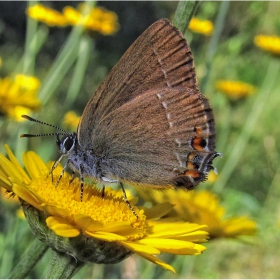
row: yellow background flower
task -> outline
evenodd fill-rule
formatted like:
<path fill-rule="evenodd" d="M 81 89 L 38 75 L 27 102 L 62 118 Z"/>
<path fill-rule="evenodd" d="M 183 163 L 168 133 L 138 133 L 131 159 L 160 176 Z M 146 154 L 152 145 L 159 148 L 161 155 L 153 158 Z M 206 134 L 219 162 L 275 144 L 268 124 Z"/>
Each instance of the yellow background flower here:
<path fill-rule="evenodd" d="M 47 7 L 41 4 L 37 4 L 27 9 L 27 15 L 32 18 L 36 20 L 41 21 L 50 26 L 56 26 L 63 27 L 69 25 L 75 25 L 82 24 L 86 29 L 98 32 L 104 35 L 110 35 L 116 32 L 119 28 L 118 17 L 114 12 L 108 11 L 100 7 L 93 8 L 88 15 L 84 16 L 82 12 L 85 4 L 80 4 L 77 10 L 69 5 L 64 8 L 62 13 Z"/>
<path fill-rule="evenodd" d="M 75 131 L 76 131 L 80 120 L 80 116 L 78 116 L 74 111 L 70 111 L 68 112 L 64 115 L 64 119 L 63 121 L 65 125 Z"/>
<path fill-rule="evenodd" d="M 218 196 L 206 190 L 200 191 L 170 190 L 164 192 L 154 192 L 147 194 L 146 192 L 139 190 L 140 194 L 147 200 L 149 200 L 155 203 L 159 203 L 168 202 L 174 204 L 174 211 L 169 213 L 167 216 L 176 214 L 183 218 L 187 221 L 199 224 L 204 224 L 208 226 L 207 230 L 209 233 L 211 238 L 226 237 L 237 237 L 240 235 L 254 235 L 256 232 L 256 222 L 253 221 L 246 217 L 234 217 L 227 219 L 225 218 L 226 210 L 220 204 Z"/>
<path fill-rule="evenodd" d="M 206 36 L 208 36 L 212 35 L 214 27 L 212 22 L 208 20 L 201 20 L 197 18 L 193 17 L 195 18 L 192 18 L 189 24 L 189 29 L 190 31 L 202 34 Z"/>
<path fill-rule="evenodd" d="M 50 26 L 60 26 L 62 27 L 68 25 L 67 19 L 60 13 L 56 11 L 41 4 L 37 4 L 33 6 L 28 8 L 26 12 L 28 16 L 34 19 L 34 20 L 41 21 L 45 23 Z"/>
<path fill-rule="evenodd" d="M 33 110 L 39 110 L 41 103 L 37 97 L 38 92 L 40 85 L 40 81 L 36 77 L 19 74 L 12 77 L 0 78 L 0 111 L 17 120 L 18 121 L 22 121 L 21 114 L 29 114 Z"/>
<path fill-rule="evenodd" d="M 227 96 L 232 99 L 238 99 L 246 97 L 250 95 L 255 92 L 256 89 L 253 85 L 239 81 L 223 80 L 219 80 L 221 81 L 216 82 L 215 86 L 216 90 L 217 90 L 221 92 Z"/>
<path fill-rule="evenodd" d="M 280 37 L 273 35 L 275 36 L 260 35 L 258 35 L 254 37 L 254 44 L 258 47 L 274 55 L 279 56 L 280 54 Z"/>

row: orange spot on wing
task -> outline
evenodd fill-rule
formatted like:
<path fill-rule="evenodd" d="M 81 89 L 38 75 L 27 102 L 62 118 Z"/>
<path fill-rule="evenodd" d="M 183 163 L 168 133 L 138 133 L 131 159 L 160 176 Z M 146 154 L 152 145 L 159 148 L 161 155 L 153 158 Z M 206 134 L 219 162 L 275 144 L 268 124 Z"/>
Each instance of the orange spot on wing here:
<path fill-rule="evenodd" d="M 193 148 L 196 150 L 201 151 L 203 150 L 205 146 L 204 144 L 205 140 L 203 138 L 199 137 L 194 137 L 192 143 Z"/>
<path fill-rule="evenodd" d="M 194 178 L 196 178 L 200 177 L 200 175 L 198 171 L 194 170 L 189 170 L 185 172 L 186 177 L 187 176 L 190 176 Z"/>

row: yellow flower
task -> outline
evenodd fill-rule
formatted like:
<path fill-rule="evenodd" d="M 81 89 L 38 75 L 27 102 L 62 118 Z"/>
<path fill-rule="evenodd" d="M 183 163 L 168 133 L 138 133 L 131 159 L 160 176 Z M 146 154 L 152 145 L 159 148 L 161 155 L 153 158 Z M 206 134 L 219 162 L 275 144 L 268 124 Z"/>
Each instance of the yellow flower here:
<path fill-rule="evenodd" d="M 77 130 L 78 125 L 80 120 L 80 116 L 78 116 L 74 111 L 70 111 L 68 112 L 64 115 L 64 119 L 63 121 L 66 126 L 70 128 L 74 131 Z"/>
<path fill-rule="evenodd" d="M 192 18 L 189 24 L 189 30 L 191 30 L 193 32 L 200 33 L 206 36 L 208 36 L 212 35 L 214 27 L 212 22 L 208 20 L 201 20 L 197 18 Z"/>
<path fill-rule="evenodd" d="M 19 74 L 12 77 L 0 78 L 0 111 L 5 114 L 12 118 L 19 121 L 22 121 L 21 114 L 30 114 L 31 110 L 37 110 L 40 106 L 40 102 L 37 97 L 38 90 L 40 86 L 40 81 L 36 78 L 32 76 L 28 76 Z"/>
<path fill-rule="evenodd" d="M 80 4 L 78 10 L 73 8 L 74 7 L 66 6 L 61 13 L 50 8 L 46 7 L 41 4 L 37 4 L 27 9 L 27 15 L 32 18 L 36 20 L 41 21 L 50 26 L 57 26 L 62 27 L 70 25 L 75 25 L 82 24 L 86 29 L 95 31 L 100 33 L 104 35 L 110 35 L 116 32 L 119 28 L 118 17 L 114 12 L 108 11 L 102 8 L 98 7 L 91 9 L 90 13 L 84 16 L 82 13 L 83 7 L 84 9 L 84 4 Z"/>
<path fill-rule="evenodd" d="M 228 219 L 224 218 L 225 214 L 225 209 L 219 205 L 219 200 L 217 196 L 206 190 L 199 191 L 169 190 L 165 192 L 147 194 L 144 192 L 140 192 L 141 196 L 146 200 L 150 200 L 154 203 L 161 203 L 168 202 L 173 204 L 175 213 L 187 221 L 194 223 L 207 225 L 210 238 L 229 237 L 237 237 L 241 235 L 254 235 L 256 232 L 256 223 L 246 217 L 234 217 Z M 167 215 L 174 214 L 174 212 Z"/>
<path fill-rule="evenodd" d="M 67 19 L 60 13 L 50 8 L 46 7 L 41 4 L 36 4 L 36 5 L 29 7 L 26 12 L 28 16 L 34 19 L 34 20 L 41 21 L 45 23 L 50 26 L 59 26 L 63 27 L 67 25 L 68 25 Z"/>
<path fill-rule="evenodd" d="M 19 201 L 17 196 L 11 195 L 11 193 L 8 193 L 4 188 L 0 188 L 0 195 L 1 199 L 9 203 L 10 203 L 14 204 L 19 205 Z M 1 177 L 1 173 L 2 173 L 0 169 L 0 175 Z"/>
<path fill-rule="evenodd" d="M 30 91 L 36 91 L 38 90 L 40 86 L 40 82 L 36 77 L 23 75 L 24 74 L 17 74 L 14 78 L 15 83 L 21 87 L 23 89 Z"/>
<path fill-rule="evenodd" d="M 81 11 L 78 11 L 83 9 L 84 5 L 80 5 L 78 10 L 68 6 L 63 9 L 63 14 L 71 25 L 83 24 L 86 29 L 95 31 L 99 32 L 104 35 L 110 35 L 116 32 L 119 28 L 118 19 L 116 14 L 99 7 L 92 9 L 89 15 L 83 16 Z"/>
<path fill-rule="evenodd" d="M 276 36 L 257 35 L 257 36 L 254 37 L 254 44 L 258 47 L 272 54 L 272 55 L 279 56 L 280 54 L 280 37 Z"/>
<path fill-rule="evenodd" d="M 101 192 L 94 186 L 85 183 L 83 201 L 80 201 L 80 181 L 76 178 L 69 186 L 70 175 L 66 173 L 60 181 L 58 187 L 53 182 L 56 182 L 62 169 L 61 167 L 55 169 L 52 182 L 52 176 L 47 176 L 51 165 L 47 166 L 38 155 L 33 152 L 24 153 L 23 160 L 27 173 L 20 165 L 7 145 L 5 145 L 9 159 L 0 154 L 0 185 L 7 190 L 16 194 L 21 200 L 26 218 L 35 234 L 39 234 L 40 240 L 48 243 L 52 248 L 71 255 L 82 262 L 115 263 L 134 253 L 164 268 L 174 272 L 174 268 L 155 256 L 163 252 L 182 255 L 194 255 L 202 253 L 206 248 L 198 243 L 205 242 L 207 238 L 206 226 L 185 222 L 178 216 L 162 219 L 162 216 L 170 212 L 173 207 L 170 203 L 163 203 L 150 208 L 134 208 L 138 218 L 132 212 L 124 201 L 121 192 L 117 192 L 107 188 L 103 198 Z M 131 205 L 136 199 L 131 197 L 130 201 Z"/>
<path fill-rule="evenodd" d="M 221 80 L 217 82 L 216 82 L 215 86 L 216 90 L 220 91 L 231 99 L 235 100 L 246 97 L 252 94 L 256 89 L 253 85 L 246 83 L 238 81 L 225 80 Z"/>

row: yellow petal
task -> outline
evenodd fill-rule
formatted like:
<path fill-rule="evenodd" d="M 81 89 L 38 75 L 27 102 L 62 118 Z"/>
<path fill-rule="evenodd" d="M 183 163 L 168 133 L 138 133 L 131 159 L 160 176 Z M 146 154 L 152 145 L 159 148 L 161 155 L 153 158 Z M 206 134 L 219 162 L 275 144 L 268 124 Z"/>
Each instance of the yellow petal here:
<path fill-rule="evenodd" d="M 174 268 L 160 259 L 154 256 L 148 254 L 142 253 L 136 253 L 140 256 L 156 264 L 157 265 L 161 266 L 163 268 L 173 272 L 175 275 L 175 271 Z"/>
<path fill-rule="evenodd" d="M 57 225 L 58 224 L 69 224 L 69 222 L 65 219 L 61 217 L 57 216 L 51 216 L 47 218 L 46 221 L 47 226 L 50 228 Z"/>
<path fill-rule="evenodd" d="M 127 239 L 126 238 L 122 236 L 113 233 L 105 232 L 96 232 L 94 233 L 87 231 L 84 232 L 89 235 L 98 239 L 99 239 L 110 242 L 118 241 L 122 241 Z"/>
<path fill-rule="evenodd" d="M 160 251 L 157 249 L 150 246 L 133 242 L 125 241 L 121 241 L 123 242 L 118 242 L 120 243 L 124 246 L 133 251 L 137 253 L 142 253 L 155 255 L 160 254 Z"/>
<path fill-rule="evenodd" d="M 194 249 L 198 251 L 199 253 L 199 254 L 206 250 L 206 247 L 200 244 L 195 244 L 195 245 Z"/>
<path fill-rule="evenodd" d="M 181 235 L 180 236 L 175 238 L 175 239 L 188 241 L 195 242 L 207 242 L 207 241 L 209 238 L 209 233 L 205 231 L 202 231 L 198 230 L 193 232 Z"/>
<path fill-rule="evenodd" d="M 23 200 L 35 207 L 37 209 L 42 211 L 43 209 L 41 206 L 42 201 L 38 195 L 36 194 L 31 190 L 26 187 L 13 183 L 13 192 L 17 195 Z"/>
<path fill-rule="evenodd" d="M 131 226 L 131 222 L 129 221 L 123 221 L 119 222 L 113 222 L 109 224 L 104 225 L 104 227 L 102 230 L 102 231 L 109 232 L 114 232 L 123 235 L 128 235 L 133 234 L 138 231 L 137 230 L 137 229 Z"/>
<path fill-rule="evenodd" d="M 103 232 L 103 225 L 101 222 L 95 221 L 91 218 L 85 215 L 81 214 L 77 214 L 73 216 L 73 220 L 74 219 L 76 225 L 82 229 L 92 232 L 100 231 L 101 229 Z"/>
<path fill-rule="evenodd" d="M 175 206 L 167 202 L 164 203 L 158 204 L 151 208 L 147 209 L 145 209 L 145 214 L 148 220 L 149 219 L 157 219 L 162 217 L 170 212 L 174 207 Z"/>
<path fill-rule="evenodd" d="M 58 216 L 65 217 L 70 216 L 70 212 L 65 208 L 61 208 L 56 206 L 50 205 L 48 205 L 44 203 L 42 203 L 41 206 L 43 209 L 51 215 L 54 216 Z"/>
<path fill-rule="evenodd" d="M 153 224 L 158 225 L 156 224 L 169 223 L 181 222 L 186 223 L 186 220 L 179 216 L 174 216 L 170 217 L 162 218 L 159 220 L 151 221 L 151 225 Z"/>
<path fill-rule="evenodd" d="M 43 161 L 37 154 L 32 151 L 24 153 L 23 157 L 23 161 L 26 168 L 33 179 L 36 178 L 37 178 L 45 174 L 47 175 L 49 171 L 46 165 Z"/>
<path fill-rule="evenodd" d="M 206 228 L 206 226 L 202 225 L 182 223 L 180 222 L 176 222 L 178 223 L 157 223 L 159 224 L 152 223 L 153 225 L 151 228 L 151 232 L 148 237 L 155 238 L 170 238 L 179 236 L 187 233 L 190 232 Z M 148 222 L 149 224 L 150 226 L 150 222 Z"/>
<path fill-rule="evenodd" d="M 195 244 L 191 242 L 179 240 L 172 239 L 156 238 L 146 238 L 139 240 L 138 243 L 143 244 L 145 244 L 154 247 L 158 249 L 162 252 L 167 252 L 167 253 L 184 255 L 188 254 L 192 254 L 195 252 L 200 253 L 200 252 L 205 250 L 206 248 L 205 247 L 200 245 L 202 247 L 195 247 Z"/>
<path fill-rule="evenodd" d="M 249 219 L 245 217 L 236 217 L 238 218 L 233 218 L 226 220 L 221 223 L 222 224 L 223 232 L 224 236 L 230 237 L 234 237 L 238 235 L 252 235 L 256 234 L 257 229 L 256 226 L 256 222 Z"/>
<path fill-rule="evenodd" d="M 8 179 L 6 174 L 0 169 L 0 187 L 2 187 L 6 189 L 6 190 L 11 192 L 12 190 L 12 184 Z M 0 167 L 1 169 L 1 165 Z"/>
<path fill-rule="evenodd" d="M 14 167 L 13 163 L 1 154 L 0 155 L 0 167 L 3 172 L 7 177 L 6 178 L 10 177 L 14 179 L 12 180 L 15 181 L 19 183 L 22 183 L 22 177 L 20 172 Z"/>
<path fill-rule="evenodd" d="M 4 146 L 7 152 L 7 154 L 10 160 L 19 172 L 24 178 L 26 183 L 30 182 L 30 179 L 24 170 L 21 166 L 16 158 L 7 144 L 4 145 Z"/>
<path fill-rule="evenodd" d="M 80 231 L 71 224 L 66 220 L 61 217 L 59 217 L 51 216 L 46 219 L 46 223 L 48 227 L 52 230 L 58 235 L 64 237 L 75 237 L 79 235 L 80 235 Z"/>

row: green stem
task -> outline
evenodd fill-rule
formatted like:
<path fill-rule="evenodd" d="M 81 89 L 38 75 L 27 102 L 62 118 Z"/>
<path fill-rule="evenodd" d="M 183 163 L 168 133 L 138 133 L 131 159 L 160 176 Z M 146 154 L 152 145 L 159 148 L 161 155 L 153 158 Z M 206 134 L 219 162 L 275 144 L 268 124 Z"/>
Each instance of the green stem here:
<path fill-rule="evenodd" d="M 226 19 L 226 16 L 228 12 L 230 4 L 230 1 L 225 1 L 221 2 L 220 8 L 214 25 L 215 27 L 213 36 L 211 37 L 211 41 L 210 41 L 207 53 L 205 67 L 206 65 L 206 73 L 204 77 L 202 79 L 200 84 L 201 92 L 205 92 L 207 84 L 211 71 L 213 58 L 215 53 L 221 36 L 222 30 L 223 29 L 225 25 L 224 23 Z"/>
<path fill-rule="evenodd" d="M 39 96 L 43 104 L 46 104 L 48 100 L 52 95 L 57 88 L 64 77 L 76 59 L 80 36 L 83 30 L 81 26 L 77 26 L 72 32 L 69 37 L 64 47 L 59 54 L 49 71 L 43 82 Z"/>
<path fill-rule="evenodd" d="M 58 55 L 43 83 L 39 96 L 44 105 L 52 95 L 57 88 L 67 72 L 73 64 L 77 57 L 79 47 L 80 43 L 80 38 L 84 31 L 84 25 L 76 25 L 73 29 L 66 42 L 63 48 Z M 95 4 L 95 1 L 86 1 L 87 6 L 84 10 L 84 13 L 88 12 Z"/>
<path fill-rule="evenodd" d="M 16 67 L 14 71 L 14 73 L 22 73 L 28 75 L 34 75 L 35 59 L 37 54 L 46 40 L 49 30 L 46 26 L 40 25 L 38 29 L 38 22 L 35 20 L 27 16 L 27 24 L 25 42 L 25 46 L 24 53 L 21 59 Z M 35 5 L 39 1 L 29 1 L 28 3 L 28 7 Z"/>
<path fill-rule="evenodd" d="M 270 187 L 263 205 L 262 210 L 260 214 L 260 217 L 264 217 L 266 220 L 269 212 L 269 215 L 270 219 L 274 221 L 276 214 L 277 216 L 278 199 L 279 201 L 280 191 L 279 187 L 280 177 L 280 165 L 277 170 L 271 183 Z M 271 213 L 275 213 L 274 215 Z"/>
<path fill-rule="evenodd" d="M 179 1 L 177 8 L 174 16 L 173 23 L 184 35 L 188 27 L 189 23 L 199 4 L 199 1 Z"/>
<path fill-rule="evenodd" d="M 33 38 L 35 39 L 35 46 L 36 44 L 37 38 L 36 33 L 38 25 L 38 22 L 33 19 L 29 17 L 27 17 L 27 27 L 25 45 L 25 50 L 23 58 L 23 71 L 21 71 L 25 74 L 33 75 L 34 71 L 35 56 L 34 49 L 31 45 Z M 36 2 L 38 1 L 29 1 L 28 3 L 28 7 L 30 7 L 38 3 Z"/>
<path fill-rule="evenodd" d="M 81 39 L 79 47 L 77 62 L 75 66 L 74 72 L 70 85 L 68 93 L 66 98 L 65 103 L 67 106 L 71 106 L 74 101 L 79 93 L 84 77 L 87 65 L 88 65 L 92 42 L 89 36 L 84 35 Z"/>
<path fill-rule="evenodd" d="M 29 272 L 37 263 L 42 257 L 45 253 L 49 247 L 45 244 L 36 239 L 35 239 L 31 245 L 28 250 L 23 256 L 18 264 L 13 269 L 13 270 L 7 278 L 10 279 L 22 279 L 26 277 Z"/>
<path fill-rule="evenodd" d="M 220 176 L 213 189 L 218 193 L 221 193 L 226 184 L 229 179 L 242 156 L 254 129 L 256 124 L 259 120 L 261 113 L 262 113 L 266 103 L 265 101 L 269 98 L 269 94 L 275 86 L 275 83 L 278 77 L 279 73 L 280 65 L 278 60 L 275 59 L 271 61 L 267 71 L 266 76 L 259 93 L 255 100 L 251 110 L 241 132 L 241 133 L 234 146 L 231 153 L 228 158 L 221 172 Z"/>
<path fill-rule="evenodd" d="M 34 68 L 36 56 L 39 51 L 45 42 L 48 36 L 49 30 L 46 26 L 40 26 L 36 32 L 37 33 L 33 33 L 33 37 L 26 46 L 25 48 L 25 52 L 23 56 L 14 71 L 14 73 L 23 73 L 29 75 L 33 75 L 34 73 Z"/>
<path fill-rule="evenodd" d="M 67 254 L 59 252 L 55 250 L 52 250 L 52 257 L 48 273 L 46 277 L 48 279 L 70 279 L 86 264 L 84 263 L 79 261 Z"/>

